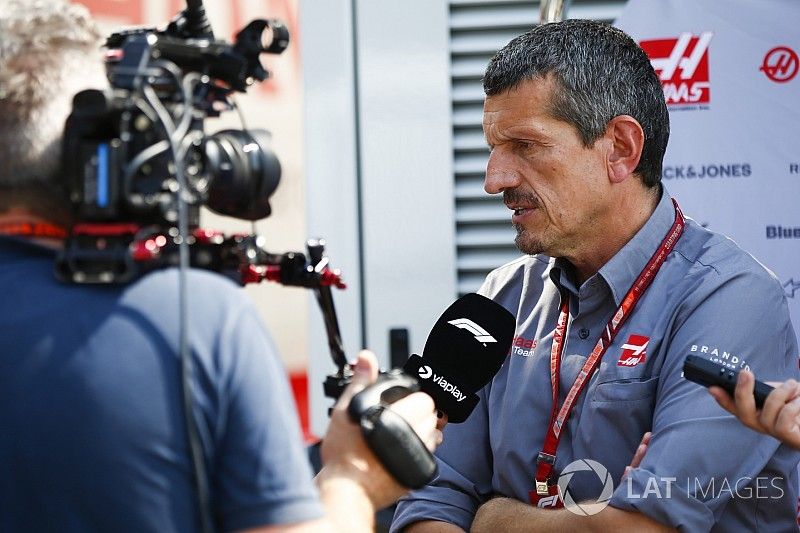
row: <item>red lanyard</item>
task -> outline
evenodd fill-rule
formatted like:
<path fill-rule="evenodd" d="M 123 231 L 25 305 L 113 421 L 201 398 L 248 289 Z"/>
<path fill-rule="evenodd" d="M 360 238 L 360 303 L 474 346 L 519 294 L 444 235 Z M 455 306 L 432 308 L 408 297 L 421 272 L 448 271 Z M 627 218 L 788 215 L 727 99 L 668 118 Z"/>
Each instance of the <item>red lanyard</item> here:
<path fill-rule="evenodd" d="M 12 222 L 0 224 L 0 235 L 34 237 L 65 238 L 67 234 L 66 230 L 59 226 L 53 224 L 41 222 Z"/>
<path fill-rule="evenodd" d="M 557 496 L 557 489 L 551 476 L 563 427 L 570 415 L 577 400 L 597 368 L 604 354 L 667 258 L 684 230 L 685 220 L 677 203 L 673 198 L 676 215 L 675 221 L 659 246 L 625 296 L 575 379 L 560 409 L 558 407 L 560 368 L 569 313 L 569 293 L 562 289 L 560 312 L 552 344 L 550 365 L 553 405 L 543 448 L 537 457 L 536 486 L 530 493 L 531 503 L 535 504 L 544 496 Z"/>

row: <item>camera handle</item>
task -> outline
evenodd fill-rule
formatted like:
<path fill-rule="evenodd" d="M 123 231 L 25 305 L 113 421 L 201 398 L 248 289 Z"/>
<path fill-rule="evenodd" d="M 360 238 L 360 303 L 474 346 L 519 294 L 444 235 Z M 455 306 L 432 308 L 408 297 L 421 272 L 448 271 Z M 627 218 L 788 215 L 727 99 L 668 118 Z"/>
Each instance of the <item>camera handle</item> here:
<path fill-rule="evenodd" d="M 331 356 L 342 375 L 348 367 L 332 293 L 331 286 L 335 286 L 340 289 L 346 288 L 338 269 L 331 269 L 329 259 L 325 254 L 325 241 L 321 239 L 311 239 L 306 242 L 307 257 L 300 253 L 290 252 L 282 255 L 279 265 L 247 265 L 242 271 L 242 283 L 256 283 L 265 279 L 290 286 L 300 286 L 311 288 L 314 292 L 323 317 Z"/>
<path fill-rule="evenodd" d="M 431 481 L 437 473 L 437 464 L 433 456 L 424 443 L 405 419 L 389 408 L 390 404 L 420 389 L 418 381 L 399 369 L 394 369 L 379 376 L 377 381 L 355 395 L 348 406 L 348 414 L 351 420 L 360 426 L 365 441 L 386 469 L 399 484 L 412 489 L 419 489 Z"/>

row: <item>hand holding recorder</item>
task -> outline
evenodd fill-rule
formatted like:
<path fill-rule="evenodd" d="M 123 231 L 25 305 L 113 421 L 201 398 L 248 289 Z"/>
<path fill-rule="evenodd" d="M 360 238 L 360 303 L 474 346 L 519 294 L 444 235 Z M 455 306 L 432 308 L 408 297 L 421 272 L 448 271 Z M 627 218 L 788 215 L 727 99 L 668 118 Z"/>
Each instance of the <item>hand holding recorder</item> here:
<path fill-rule="evenodd" d="M 761 384 L 750 371 L 742 370 L 739 375 L 732 395 L 722 388 L 717 386 L 709 387 L 709 392 L 722 407 L 734 415 L 746 426 L 756 431 L 770 435 L 795 448 L 800 449 L 800 383 L 792 379 L 782 382 L 775 382 L 769 383 L 776 388 L 768 394 L 762 408 L 758 407 L 754 399 L 754 388 Z"/>
<path fill-rule="evenodd" d="M 756 431 L 770 435 L 793 447 L 800 449 L 800 383 L 792 379 L 782 382 L 773 382 L 767 383 L 756 380 L 753 373 L 745 369 L 739 371 L 730 369 L 701 357 L 689 355 L 685 360 L 683 369 L 685 378 L 709 388 L 709 392 L 721 406 L 735 416 L 746 426 Z"/>

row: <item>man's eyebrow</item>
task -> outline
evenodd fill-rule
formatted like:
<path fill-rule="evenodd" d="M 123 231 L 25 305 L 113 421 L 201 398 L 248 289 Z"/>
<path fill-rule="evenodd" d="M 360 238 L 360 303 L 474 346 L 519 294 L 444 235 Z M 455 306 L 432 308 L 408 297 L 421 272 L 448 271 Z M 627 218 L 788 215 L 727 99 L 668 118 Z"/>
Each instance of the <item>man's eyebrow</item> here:
<path fill-rule="evenodd" d="M 537 139 L 541 139 L 547 136 L 541 131 L 533 127 L 524 125 L 518 125 L 511 128 L 510 127 L 507 131 L 508 136 L 512 138 Z"/>
<path fill-rule="evenodd" d="M 525 126 L 516 126 L 505 131 L 502 135 L 498 136 L 501 141 L 528 140 L 544 142 L 549 138 L 544 134 L 536 129 Z M 489 137 L 484 130 L 484 142 L 491 148 L 493 144 L 489 141 Z"/>

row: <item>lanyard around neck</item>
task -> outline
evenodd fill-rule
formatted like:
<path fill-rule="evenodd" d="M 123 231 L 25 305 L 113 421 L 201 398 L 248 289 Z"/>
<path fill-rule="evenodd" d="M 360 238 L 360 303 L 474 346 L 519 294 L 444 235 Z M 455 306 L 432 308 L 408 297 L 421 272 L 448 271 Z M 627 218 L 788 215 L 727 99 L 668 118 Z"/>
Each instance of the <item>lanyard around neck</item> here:
<path fill-rule="evenodd" d="M 542 451 L 537 458 L 536 493 L 541 496 L 549 494 L 549 483 L 562 430 L 574 407 L 577 399 L 586 386 L 608 348 L 653 280 L 680 237 L 685 227 L 685 219 L 676 201 L 672 199 L 675 210 L 675 221 L 655 252 L 630 288 L 605 328 L 568 392 L 563 404 L 558 408 L 560 370 L 569 315 L 569 293 L 562 288 L 560 311 L 551 349 L 550 367 L 552 391 L 552 410 Z"/>

